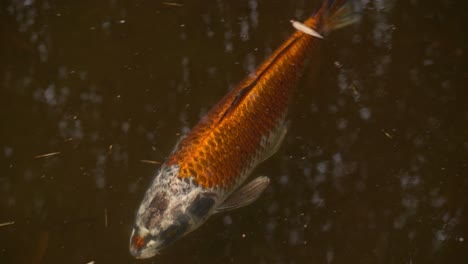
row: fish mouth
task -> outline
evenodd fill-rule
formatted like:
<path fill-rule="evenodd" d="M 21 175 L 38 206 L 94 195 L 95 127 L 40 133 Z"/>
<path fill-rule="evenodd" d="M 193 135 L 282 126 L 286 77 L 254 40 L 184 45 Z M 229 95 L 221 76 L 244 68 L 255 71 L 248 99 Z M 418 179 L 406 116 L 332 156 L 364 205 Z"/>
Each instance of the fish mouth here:
<path fill-rule="evenodd" d="M 158 254 L 160 250 L 165 248 L 172 244 L 181 237 L 185 234 L 188 228 L 188 223 L 185 221 L 170 226 L 165 230 L 156 236 L 148 235 L 142 235 L 137 227 L 133 228 L 132 233 L 130 237 L 130 243 L 129 248 L 130 253 L 134 258 L 139 259 L 145 259 L 150 258 Z"/>
<path fill-rule="evenodd" d="M 156 254 L 157 256 L 157 251 L 151 251 L 151 252 L 146 250 L 144 251 L 135 251 L 131 249 L 130 252 L 132 256 L 136 259 L 147 259 L 155 256 Z"/>
<path fill-rule="evenodd" d="M 140 235 L 138 231 L 134 228 L 130 237 L 130 242 L 129 249 L 130 253 L 134 258 L 139 259 L 145 259 L 150 258 L 156 255 L 158 251 L 158 250 L 157 246 L 150 242 L 149 237 Z"/>
<path fill-rule="evenodd" d="M 132 250 L 130 251 L 132 255 L 135 259 L 148 259 L 157 255 L 158 252 L 157 251 L 153 252 L 145 251 L 137 252 L 133 252 Z"/>

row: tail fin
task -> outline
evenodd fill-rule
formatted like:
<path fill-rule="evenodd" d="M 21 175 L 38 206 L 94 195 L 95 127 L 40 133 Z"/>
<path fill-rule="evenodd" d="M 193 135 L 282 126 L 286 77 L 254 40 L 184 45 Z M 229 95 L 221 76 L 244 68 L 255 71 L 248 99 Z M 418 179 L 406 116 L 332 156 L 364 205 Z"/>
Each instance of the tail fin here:
<path fill-rule="evenodd" d="M 325 34 L 333 30 L 341 28 L 352 24 L 359 21 L 360 17 L 359 6 L 356 0 L 326 0 L 318 12 L 321 16 L 323 24 L 323 30 Z"/>
<path fill-rule="evenodd" d="M 323 38 L 322 34 L 327 34 L 331 31 L 337 29 L 350 25 L 356 22 L 360 19 L 360 6 L 357 2 L 359 0 L 325 0 L 325 1 L 317 13 L 313 16 L 309 18 L 303 23 L 291 20 L 293 27 L 302 32 L 315 37 Z"/>

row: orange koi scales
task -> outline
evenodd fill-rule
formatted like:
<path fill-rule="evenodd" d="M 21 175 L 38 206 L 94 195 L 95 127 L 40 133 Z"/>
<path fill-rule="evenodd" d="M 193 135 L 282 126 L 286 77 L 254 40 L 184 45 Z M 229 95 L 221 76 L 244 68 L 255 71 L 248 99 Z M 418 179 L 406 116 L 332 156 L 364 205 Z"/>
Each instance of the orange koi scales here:
<path fill-rule="evenodd" d="M 266 62 L 228 94 L 207 114 L 179 144 L 176 150 L 170 156 L 166 162 L 167 166 L 178 165 L 180 169 L 178 177 L 183 178 L 192 178 L 197 183 L 206 188 L 220 188 L 227 191 L 231 188 L 237 186 L 255 166 L 258 162 L 262 161 L 276 142 L 274 142 L 283 126 L 289 102 L 306 62 L 304 58 L 308 56 L 316 40 L 312 37 L 301 32 L 297 32 L 269 58 Z"/>
<path fill-rule="evenodd" d="M 285 120 L 289 103 L 300 76 L 316 47 L 323 37 L 320 33 L 326 33 L 332 29 L 345 26 L 355 22 L 350 4 L 350 0 L 325 1 L 318 13 L 303 23 L 292 21 L 292 25 L 298 30 L 288 39 L 260 66 L 222 99 L 179 143 L 163 165 L 146 192 L 137 212 L 130 240 L 130 253 L 136 258 L 149 258 L 178 239 L 196 229 L 208 219 L 212 214 L 245 206 L 256 200 L 270 183 L 268 177 L 258 177 L 245 184 L 247 177 L 258 164 L 272 155 L 279 147 L 286 133 Z"/>

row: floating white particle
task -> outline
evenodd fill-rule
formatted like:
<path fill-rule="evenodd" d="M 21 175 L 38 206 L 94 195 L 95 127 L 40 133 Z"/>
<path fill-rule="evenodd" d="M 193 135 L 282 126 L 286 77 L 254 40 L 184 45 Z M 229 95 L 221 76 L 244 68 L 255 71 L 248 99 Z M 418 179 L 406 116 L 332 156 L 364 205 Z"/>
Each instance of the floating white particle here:
<path fill-rule="evenodd" d="M 291 23 L 294 28 L 304 33 L 318 38 L 323 39 L 323 36 L 313 29 L 302 23 L 297 21 L 291 20 L 290 21 Z"/>

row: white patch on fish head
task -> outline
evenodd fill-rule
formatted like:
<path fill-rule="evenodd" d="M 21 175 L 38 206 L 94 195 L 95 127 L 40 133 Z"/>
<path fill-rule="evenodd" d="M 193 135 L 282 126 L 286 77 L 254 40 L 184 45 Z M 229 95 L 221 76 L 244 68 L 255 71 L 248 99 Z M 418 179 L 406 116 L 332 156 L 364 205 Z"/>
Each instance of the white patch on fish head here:
<path fill-rule="evenodd" d="M 215 191 L 206 189 L 195 183 L 192 179 L 186 178 L 183 179 L 178 177 L 179 171 L 179 167 L 176 165 L 168 167 L 163 166 L 146 193 L 144 198 L 137 212 L 135 222 L 130 240 L 130 252 L 136 258 L 149 258 L 157 254 L 157 252 L 171 244 L 179 238 L 192 231 L 202 224 L 211 214 L 218 200 L 218 195 Z"/>

